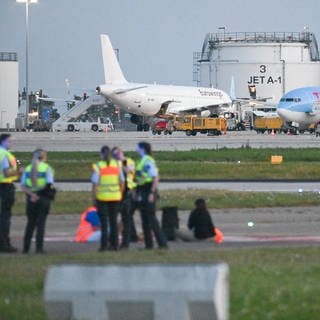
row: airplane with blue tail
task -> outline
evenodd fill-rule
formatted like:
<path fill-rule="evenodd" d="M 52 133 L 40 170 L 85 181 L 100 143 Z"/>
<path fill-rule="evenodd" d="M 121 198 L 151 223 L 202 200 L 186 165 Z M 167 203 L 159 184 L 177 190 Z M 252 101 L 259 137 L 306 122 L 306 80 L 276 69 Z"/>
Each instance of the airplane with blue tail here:
<path fill-rule="evenodd" d="M 320 86 L 309 86 L 311 87 L 306 87 L 295 89 L 287 93 L 281 98 L 277 108 L 277 112 L 282 119 L 290 124 L 294 128 L 301 130 L 305 130 L 312 124 L 316 123 L 320 121 Z"/>

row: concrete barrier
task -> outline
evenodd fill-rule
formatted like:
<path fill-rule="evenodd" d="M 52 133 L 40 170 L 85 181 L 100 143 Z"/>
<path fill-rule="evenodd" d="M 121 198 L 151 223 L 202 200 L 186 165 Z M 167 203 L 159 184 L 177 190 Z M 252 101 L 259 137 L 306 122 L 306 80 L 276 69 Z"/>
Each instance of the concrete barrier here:
<path fill-rule="evenodd" d="M 66 265 L 50 267 L 46 277 L 44 298 L 47 315 L 49 320 L 103 320 L 210 320 L 227 320 L 229 305 L 228 266 L 224 264 L 211 265 L 207 264 L 202 265 L 112 265 L 100 266 Z"/>

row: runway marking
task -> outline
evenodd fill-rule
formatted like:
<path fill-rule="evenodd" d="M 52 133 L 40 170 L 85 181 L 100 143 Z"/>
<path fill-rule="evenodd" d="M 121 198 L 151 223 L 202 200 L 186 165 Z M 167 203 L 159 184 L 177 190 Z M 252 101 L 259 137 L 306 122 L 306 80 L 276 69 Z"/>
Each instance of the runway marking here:
<path fill-rule="evenodd" d="M 303 235 L 301 236 L 225 236 L 223 242 L 229 243 L 234 242 L 252 242 L 250 243 L 258 242 L 256 243 L 263 242 L 304 242 L 315 243 L 320 242 L 320 236 L 311 236 Z M 45 237 L 45 242 L 75 242 L 75 236 L 55 235 Z"/>
<path fill-rule="evenodd" d="M 320 242 L 320 236 L 225 236 L 224 238 L 224 242 Z"/>

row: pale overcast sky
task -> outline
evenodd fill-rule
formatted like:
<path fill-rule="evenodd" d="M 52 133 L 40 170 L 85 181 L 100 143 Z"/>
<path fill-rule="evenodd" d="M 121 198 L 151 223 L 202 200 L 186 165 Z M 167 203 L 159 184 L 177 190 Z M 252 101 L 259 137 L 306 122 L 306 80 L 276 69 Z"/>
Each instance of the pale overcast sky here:
<path fill-rule="evenodd" d="M 314 32 L 320 43 L 320 0 L 269 0 L 265 1 L 241 0 L 76 0 L 39 0 L 37 4 L 30 4 L 29 21 L 29 84 L 30 90 L 44 89 L 45 93 L 52 97 L 66 97 L 65 79 L 69 79 L 73 88 L 93 88 L 104 82 L 99 34 L 108 33 L 115 48 L 119 48 L 121 66 L 127 79 L 134 82 L 188 85 L 192 85 L 192 55 L 194 51 L 200 51 L 207 32 L 217 32 L 219 27 L 225 26 L 229 32 L 279 31 L 300 32 L 304 26 L 309 26 L 310 31 Z M 20 90 L 25 86 L 25 4 L 19 4 L 14 0 L 0 0 L 0 52 L 14 51 L 18 53 L 19 60 Z"/>

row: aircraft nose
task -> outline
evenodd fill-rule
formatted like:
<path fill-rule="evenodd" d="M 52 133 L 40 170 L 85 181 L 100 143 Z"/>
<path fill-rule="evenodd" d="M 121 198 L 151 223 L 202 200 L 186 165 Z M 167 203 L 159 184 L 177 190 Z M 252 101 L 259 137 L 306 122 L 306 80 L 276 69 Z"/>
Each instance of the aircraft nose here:
<path fill-rule="evenodd" d="M 286 119 L 287 117 L 287 109 L 282 107 L 279 108 L 278 106 L 277 111 L 278 114 L 281 118 Z"/>

